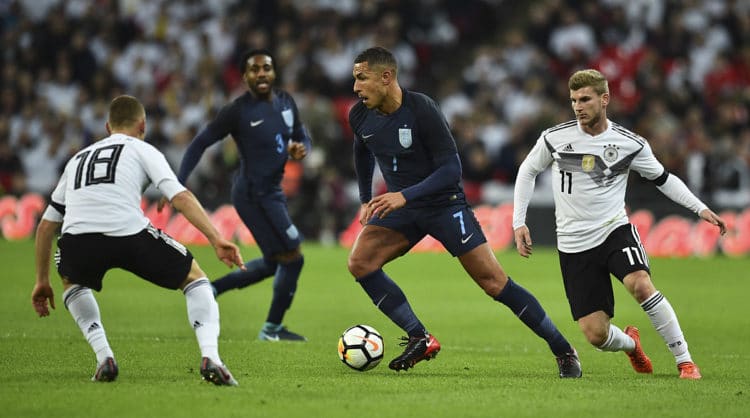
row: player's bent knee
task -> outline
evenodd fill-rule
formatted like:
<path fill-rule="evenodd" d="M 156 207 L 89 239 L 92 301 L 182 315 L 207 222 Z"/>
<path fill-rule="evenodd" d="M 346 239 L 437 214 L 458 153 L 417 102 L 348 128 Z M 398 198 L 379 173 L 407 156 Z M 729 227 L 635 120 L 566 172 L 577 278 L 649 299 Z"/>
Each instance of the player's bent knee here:
<path fill-rule="evenodd" d="M 500 295 L 500 294 L 508 283 L 508 277 L 501 271 L 499 272 L 494 271 L 481 274 L 473 274 L 472 278 L 479 287 L 490 297 L 495 298 Z"/>
<path fill-rule="evenodd" d="M 605 343 L 608 337 L 608 333 L 603 332 L 596 327 L 583 327 L 582 325 L 581 329 L 587 341 L 593 346 L 598 347 Z"/>
<path fill-rule="evenodd" d="M 207 277 L 204 271 L 200 267 L 195 259 L 193 259 L 190 270 L 187 277 L 182 283 L 179 288 L 183 289 L 190 283 L 198 279 Z"/>
<path fill-rule="evenodd" d="M 347 266 L 349 271 L 355 278 L 359 278 L 364 276 L 376 270 L 380 267 L 373 263 L 358 257 L 351 257 L 351 255 L 348 259 Z"/>
<path fill-rule="evenodd" d="M 651 280 L 649 273 L 643 270 L 640 270 L 629 274 L 624 278 L 623 282 L 627 289 L 639 303 L 641 303 L 657 291 L 656 290 Z"/>
<path fill-rule="evenodd" d="M 584 333 L 585 336 L 588 342 L 592 345 L 598 348 L 599 347 L 603 345 L 607 340 L 607 335 L 603 335 L 599 333 Z"/>
<path fill-rule="evenodd" d="M 294 250 L 283 253 L 277 254 L 274 258 L 278 263 L 285 264 L 296 262 L 300 260 L 304 261 L 303 255 L 299 249 Z"/>
<path fill-rule="evenodd" d="M 599 313 L 595 313 L 578 320 L 580 328 L 588 342 L 594 346 L 599 347 L 606 342 L 609 334 L 609 324 L 600 322 L 599 318 L 595 317 Z"/>
<path fill-rule="evenodd" d="M 485 281 L 477 281 L 477 284 L 481 287 L 485 294 L 494 299 L 499 296 L 502 291 L 505 285 L 498 280 L 487 280 Z"/>
<path fill-rule="evenodd" d="M 76 284 L 72 282 L 66 277 L 61 277 L 61 279 L 63 287 L 63 291 L 64 291 L 75 285 L 77 285 Z"/>
<path fill-rule="evenodd" d="M 356 278 L 360 277 L 364 274 L 360 273 L 363 271 L 363 267 L 361 263 L 351 257 L 349 257 L 347 261 L 347 267 L 349 272 Z"/>

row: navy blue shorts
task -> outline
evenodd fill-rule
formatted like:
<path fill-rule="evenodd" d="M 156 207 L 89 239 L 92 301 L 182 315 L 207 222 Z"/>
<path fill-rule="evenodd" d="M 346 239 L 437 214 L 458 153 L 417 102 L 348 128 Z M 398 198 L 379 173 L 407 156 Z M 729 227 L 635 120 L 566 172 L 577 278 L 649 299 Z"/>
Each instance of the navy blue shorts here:
<path fill-rule="evenodd" d="M 441 207 L 425 207 L 411 208 L 407 206 L 393 211 L 384 218 L 373 218 L 367 224 L 380 226 L 400 232 L 409 240 L 409 249 L 415 245 L 428 234 L 438 240 L 455 257 L 460 256 L 486 242 L 485 236 L 470 206 L 464 203 Z"/>
<path fill-rule="evenodd" d="M 162 231 L 149 224 L 146 229 L 134 235 L 117 237 L 94 233 L 82 234 L 63 234 L 58 241 L 58 249 L 55 257 L 59 274 L 73 283 L 100 291 L 105 273 L 112 268 L 121 268 L 161 287 L 176 290 L 187 278 L 192 265 L 193 256 L 184 246 Z"/>
<path fill-rule="evenodd" d="M 281 253 L 287 252 L 297 249 L 303 240 L 296 227 L 292 222 L 288 212 L 286 198 L 280 190 L 268 194 L 252 196 L 247 191 L 247 186 L 241 181 L 237 181 L 231 193 L 234 206 L 244 224 L 248 227 L 260 249 L 265 257 L 271 257 Z"/>
<path fill-rule="evenodd" d="M 648 259 L 635 227 L 629 223 L 615 229 L 606 239 L 603 243 L 596 247 L 579 253 L 569 253 L 559 252 L 560 265 L 566 293 L 574 321 L 595 311 L 604 311 L 610 318 L 614 317 L 615 302 L 610 274 L 622 281 L 627 274 L 641 270 L 650 272 Z"/>

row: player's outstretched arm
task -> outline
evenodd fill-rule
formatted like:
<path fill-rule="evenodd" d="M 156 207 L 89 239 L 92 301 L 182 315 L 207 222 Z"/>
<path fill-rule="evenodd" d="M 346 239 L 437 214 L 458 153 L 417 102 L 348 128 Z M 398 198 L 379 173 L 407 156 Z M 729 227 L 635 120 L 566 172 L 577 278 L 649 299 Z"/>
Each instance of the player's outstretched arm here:
<path fill-rule="evenodd" d="M 223 238 L 218 231 L 213 225 L 204 209 L 193 193 L 188 190 L 185 190 L 175 195 L 171 201 L 172 206 L 183 214 L 188 220 L 192 224 L 205 235 L 215 250 L 217 257 L 225 264 L 230 267 L 236 266 L 244 270 L 244 264 L 238 247 L 233 243 Z"/>
<path fill-rule="evenodd" d="M 699 215 L 703 220 L 719 227 L 721 235 L 725 235 L 727 231 L 727 227 L 725 221 L 710 209 L 707 208 L 700 211 Z"/>
<path fill-rule="evenodd" d="M 520 255 L 527 258 L 532 254 L 532 242 L 529 229 L 526 225 L 522 225 L 514 230 L 514 234 L 517 250 Z"/>
<path fill-rule="evenodd" d="M 62 223 L 52 221 L 42 218 L 37 228 L 35 240 L 36 282 L 31 295 L 32 303 L 34 309 L 41 318 L 49 315 L 49 307 L 55 310 L 54 294 L 49 280 L 50 260 L 53 237 Z"/>
<path fill-rule="evenodd" d="M 712 211 L 692 193 L 681 179 L 674 175 L 667 173 L 666 179 L 661 185 L 657 185 L 657 189 L 674 201 L 696 213 L 703 219 L 708 222 L 719 227 L 721 235 L 725 234 L 727 230 L 726 224 L 724 220 Z"/>

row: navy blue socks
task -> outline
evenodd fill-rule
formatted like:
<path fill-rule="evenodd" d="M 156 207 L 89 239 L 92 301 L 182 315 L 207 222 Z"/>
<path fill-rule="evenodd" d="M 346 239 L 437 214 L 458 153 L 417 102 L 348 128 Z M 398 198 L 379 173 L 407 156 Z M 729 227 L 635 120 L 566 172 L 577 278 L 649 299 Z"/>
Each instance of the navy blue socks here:
<path fill-rule="evenodd" d="M 281 324 L 286 311 L 291 305 L 297 286 L 298 281 L 304 262 L 304 256 L 300 256 L 299 258 L 288 263 L 279 263 L 277 268 L 273 286 L 273 297 L 266 321 L 276 324 Z"/>
<path fill-rule="evenodd" d="M 369 296 L 375 305 L 397 325 L 405 331 L 410 336 L 424 336 L 426 332 L 425 328 L 416 316 L 402 291 L 398 286 L 381 268 L 356 280 Z"/>
<path fill-rule="evenodd" d="M 513 281 L 509 277 L 507 285 L 495 299 L 499 302 L 509 307 L 516 316 L 528 327 L 547 342 L 552 352 L 557 356 L 572 352 L 573 348 L 556 327 L 537 300 L 531 293 Z"/>
<path fill-rule="evenodd" d="M 238 270 L 234 271 L 212 282 L 216 296 L 228 290 L 243 288 L 255 283 L 259 282 L 273 275 L 277 269 L 277 263 L 271 260 L 267 260 L 263 258 L 256 258 L 245 263 L 246 271 Z"/>

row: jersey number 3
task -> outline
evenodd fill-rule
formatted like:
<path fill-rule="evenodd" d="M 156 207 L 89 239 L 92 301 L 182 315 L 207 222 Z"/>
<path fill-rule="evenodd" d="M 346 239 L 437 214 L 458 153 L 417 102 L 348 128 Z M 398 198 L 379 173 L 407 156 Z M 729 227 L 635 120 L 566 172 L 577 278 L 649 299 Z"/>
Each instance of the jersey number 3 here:
<path fill-rule="evenodd" d="M 110 183 L 114 183 L 117 164 L 124 145 L 122 144 L 117 144 L 99 148 L 93 151 L 86 151 L 79 154 L 74 158 L 79 160 L 76 170 L 74 184 L 74 189 L 78 189 L 83 185 L 87 186 L 95 184 Z M 84 180 L 84 170 L 85 172 L 85 183 Z"/>

